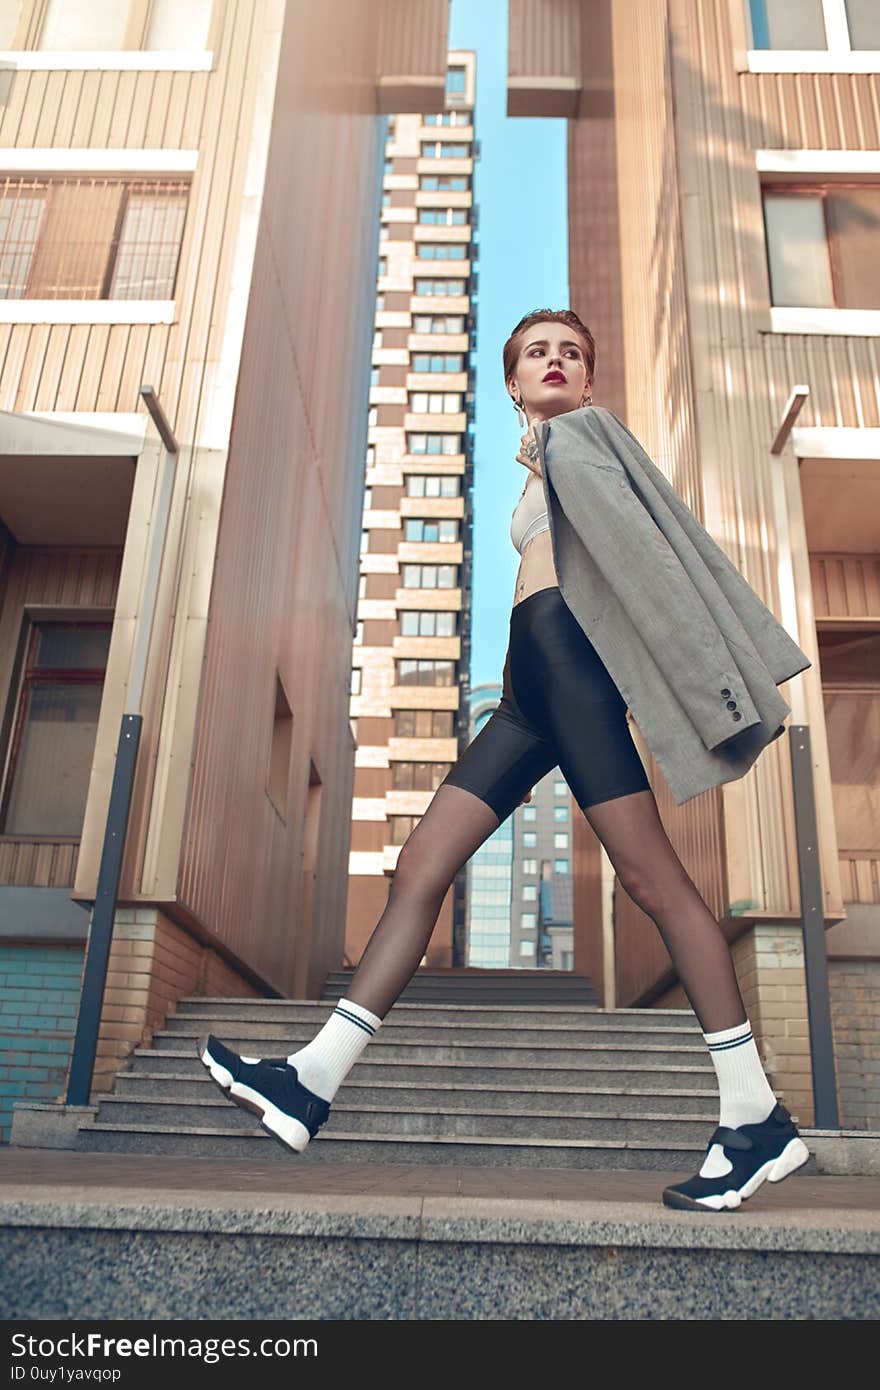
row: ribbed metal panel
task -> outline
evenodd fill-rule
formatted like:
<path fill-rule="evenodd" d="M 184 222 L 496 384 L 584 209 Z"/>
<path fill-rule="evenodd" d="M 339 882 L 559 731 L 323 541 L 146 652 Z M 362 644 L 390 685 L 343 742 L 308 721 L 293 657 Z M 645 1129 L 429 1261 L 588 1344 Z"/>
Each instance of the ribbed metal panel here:
<path fill-rule="evenodd" d="M 545 0 L 537 5 L 531 0 L 508 0 L 508 71 L 511 78 L 538 76 L 580 78 L 582 18 L 585 33 L 591 38 L 590 27 L 596 5 L 589 0 Z"/>

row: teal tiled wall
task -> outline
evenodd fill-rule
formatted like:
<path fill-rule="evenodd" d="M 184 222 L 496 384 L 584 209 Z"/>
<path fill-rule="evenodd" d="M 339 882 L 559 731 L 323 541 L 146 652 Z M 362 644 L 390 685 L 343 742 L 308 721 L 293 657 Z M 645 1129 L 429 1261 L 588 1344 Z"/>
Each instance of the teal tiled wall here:
<path fill-rule="evenodd" d="M 0 948 L 0 1142 L 9 1142 L 14 1100 L 53 1101 L 63 1093 L 76 1022 L 84 954 L 83 946 L 2 944 Z"/>

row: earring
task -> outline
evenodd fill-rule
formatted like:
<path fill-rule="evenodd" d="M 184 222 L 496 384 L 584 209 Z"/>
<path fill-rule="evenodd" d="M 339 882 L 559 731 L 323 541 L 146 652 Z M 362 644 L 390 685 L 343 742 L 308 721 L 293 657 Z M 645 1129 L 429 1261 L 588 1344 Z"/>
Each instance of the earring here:
<path fill-rule="evenodd" d="M 517 414 L 520 428 L 524 428 L 526 423 L 520 400 L 515 400 L 513 401 Z"/>
<path fill-rule="evenodd" d="M 582 406 L 591 405 L 592 403 L 592 395 L 585 397 L 582 401 Z"/>

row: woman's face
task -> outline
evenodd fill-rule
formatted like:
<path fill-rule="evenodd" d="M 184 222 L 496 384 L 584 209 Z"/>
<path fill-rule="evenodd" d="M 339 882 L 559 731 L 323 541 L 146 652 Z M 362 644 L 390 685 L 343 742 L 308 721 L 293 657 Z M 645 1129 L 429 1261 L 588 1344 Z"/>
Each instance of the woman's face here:
<path fill-rule="evenodd" d="M 514 374 L 514 384 L 522 401 L 529 424 L 551 418 L 556 415 L 579 408 L 589 387 L 583 346 L 575 332 L 566 324 L 552 321 L 534 323 L 524 334 Z"/>

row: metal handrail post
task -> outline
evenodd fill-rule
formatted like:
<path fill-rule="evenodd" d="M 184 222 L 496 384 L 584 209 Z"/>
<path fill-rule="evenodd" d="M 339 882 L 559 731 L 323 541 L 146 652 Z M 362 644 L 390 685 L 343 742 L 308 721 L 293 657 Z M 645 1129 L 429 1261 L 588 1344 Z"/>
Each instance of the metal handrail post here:
<path fill-rule="evenodd" d="M 141 605 L 139 609 L 126 696 L 126 708 L 122 715 L 97 885 L 97 894 L 92 911 L 66 1099 L 69 1106 L 85 1106 L 89 1103 L 112 938 L 126 835 L 128 826 L 143 718 L 141 709 L 148 654 L 152 632 L 179 447 L 152 386 L 142 386 L 140 391 L 166 449 L 149 545 Z"/>

